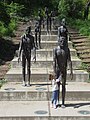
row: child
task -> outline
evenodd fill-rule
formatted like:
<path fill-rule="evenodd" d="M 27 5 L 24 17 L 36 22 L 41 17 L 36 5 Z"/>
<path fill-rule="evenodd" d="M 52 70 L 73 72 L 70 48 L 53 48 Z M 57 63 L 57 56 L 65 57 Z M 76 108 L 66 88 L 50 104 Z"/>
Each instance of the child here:
<path fill-rule="evenodd" d="M 60 82 L 60 78 L 56 79 L 55 80 L 55 76 L 51 74 L 50 73 L 49 80 L 52 80 L 52 108 L 53 106 L 56 110 L 56 105 L 58 98 L 58 91 L 59 93 L 58 88 L 58 82 Z"/>

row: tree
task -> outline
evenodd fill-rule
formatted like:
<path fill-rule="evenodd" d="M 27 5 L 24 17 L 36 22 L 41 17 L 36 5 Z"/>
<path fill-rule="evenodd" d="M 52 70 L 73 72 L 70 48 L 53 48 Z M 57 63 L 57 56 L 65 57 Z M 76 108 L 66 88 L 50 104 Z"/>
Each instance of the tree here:
<path fill-rule="evenodd" d="M 75 18 L 82 18 L 83 14 L 84 5 L 82 0 L 60 0 L 58 8 L 59 12 L 61 15 L 61 16 Z"/>

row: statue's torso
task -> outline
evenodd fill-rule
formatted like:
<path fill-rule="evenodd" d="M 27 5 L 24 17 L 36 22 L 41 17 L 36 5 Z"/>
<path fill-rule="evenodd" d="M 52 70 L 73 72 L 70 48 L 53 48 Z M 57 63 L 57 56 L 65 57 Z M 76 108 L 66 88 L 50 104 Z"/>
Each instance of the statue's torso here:
<path fill-rule="evenodd" d="M 31 54 L 31 50 L 33 47 L 33 45 L 34 39 L 32 35 L 27 35 L 29 36 L 22 37 L 22 53 L 28 56 L 29 55 Z"/>
<path fill-rule="evenodd" d="M 68 53 L 68 49 L 65 49 L 65 50 L 58 47 L 57 46 L 56 55 L 57 67 L 60 69 L 66 68 L 67 67 L 67 63 Z"/>

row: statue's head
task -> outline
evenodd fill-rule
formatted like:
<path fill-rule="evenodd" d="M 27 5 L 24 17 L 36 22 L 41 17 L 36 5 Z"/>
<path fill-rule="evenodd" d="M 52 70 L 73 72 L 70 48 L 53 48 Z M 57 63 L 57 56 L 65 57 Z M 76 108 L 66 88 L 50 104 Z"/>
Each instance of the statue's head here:
<path fill-rule="evenodd" d="M 38 15 L 42 14 L 41 13 L 41 9 L 38 10 Z"/>
<path fill-rule="evenodd" d="M 48 7 L 46 5 L 45 10 L 47 13 L 48 11 Z"/>
<path fill-rule="evenodd" d="M 26 29 L 26 34 L 32 33 L 31 32 L 31 26 L 28 26 Z"/>
<path fill-rule="evenodd" d="M 65 26 L 66 25 L 66 21 L 64 17 L 61 22 L 61 25 Z"/>
<path fill-rule="evenodd" d="M 62 48 L 64 48 L 66 44 L 66 38 L 64 37 L 59 37 L 58 41 L 58 45 Z"/>

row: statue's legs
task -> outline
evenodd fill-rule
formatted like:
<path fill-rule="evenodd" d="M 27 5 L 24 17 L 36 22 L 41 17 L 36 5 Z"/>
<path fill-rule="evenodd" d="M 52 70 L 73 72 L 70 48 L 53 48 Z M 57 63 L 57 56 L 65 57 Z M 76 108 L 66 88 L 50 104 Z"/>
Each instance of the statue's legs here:
<path fill-rule="evenodd" d="M 58 79 L 60 75 L 60 70 L 58 68 L 56 71 L 56 79 Z M 60 90 L 60 82 L 58 82 L 58 104 L 59 102 Z"/>
<path fill-rule="evenodd" d="M 36 48 L 38 48 L 37 37 L 37 33 L 35 33 L 35 38 L 36 44 Z"/>
<path fill-rule="evenodd" d="M 47 33 L 49 33 L 49 28 L 48 30 L 49 21 L 47 17 Z"/>
<path fill-rule="evenodd" d="M 62 75 L 62 103 L 61 107 L 63 107 L 64 109 L 65 105 L 65 99 L 66 87 L 65 89 L 66 81 L 66 70 L 65 70 Z"/>
<path fill-rule="evenodd" d="M 23 81 L 23 86 L 26 86 L 25 73 L 26 61 L 25 55 L 23 53 L 22 56 L 22 69 Z"/>
<path fill-rule="evenodd" d="M 31 56 L 27 58 L 27 77 L 28 81 L 27 82 L 27 86 L 30 86 L 30 82 L 31 72 L 30 67 L 31 69 Z"/>
<path fill-rule="evenodd" d="M 66 93 L 65 85 L 62 85 L 62 105 L 66 104 L 65 103 L 65 91 Z"/>
<path fill-rule="evenodd" d="M 39 47 L 41 50 L 41 31 L 40 29 L 39 36 Z"/>
<path fill-rule="evenodd" d="M 45 28 L 44 22 L 44 18 L 42 21 L 43 28 Z"/>
<path fill-rule="evenodd" d="M 51 33 L 52 22 L 50 18 L 50 31 Z"/>

